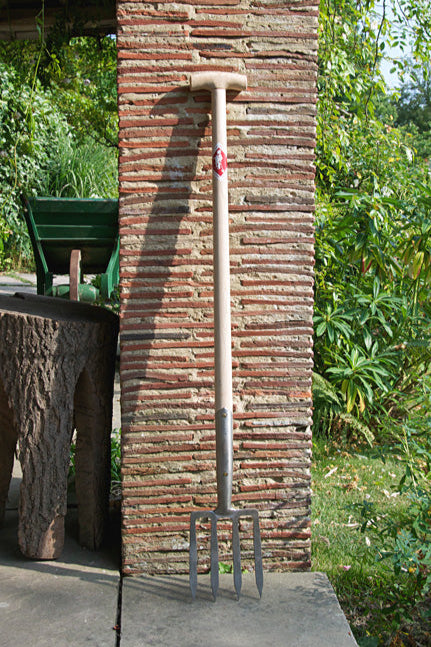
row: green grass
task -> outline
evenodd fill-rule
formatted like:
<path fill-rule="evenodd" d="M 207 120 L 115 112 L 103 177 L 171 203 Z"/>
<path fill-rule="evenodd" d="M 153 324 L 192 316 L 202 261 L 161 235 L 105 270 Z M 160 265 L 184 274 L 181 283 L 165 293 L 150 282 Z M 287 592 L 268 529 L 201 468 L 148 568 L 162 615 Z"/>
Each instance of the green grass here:
<path fill-rule="evenodd" d="M 355 504 L 375 502 L 378 519 L 384 520 L 386 514 L 394 518 L 401 517 L 408 504 L 406 496 L 397 494 L 395 490 L 404 471 L 403 466 L 397 456 L 387 457 L 385 464 L 378 456 L 378 452 L 365 445 L 351 445 L 347 448 L 319 440 L 314 444 L 312 524 L 312 558 L 313 570 L 326 572 L 337 594 L 338 598 L 361 647 L 376 647 L 383 644 L 392 647 L 431 645 L 431 629 L 419 615 L 420 607 L 414 605 L 409 609 L 410 600 L 405 598 L 409 590 L 409 574 L 401 572 L 397 577 L 389 560 L 378 561 L 377 555 L 382 546 L 377 536 L 367 529 L 361 533 L 362 521 L 360 510 Z"/>
<path fill-rule="evenodd" d="M 52 159 L 48 170 L 47 187 L 46 191 L 48 195 L 60 197 L 79 197 L 83 198 L 118 197 L 118 182 L 117 155 L 115 149 L 110 149 L 90 140 L 75 148 L 70 141 L 65 140 L 62 145 L 57 151 L 57 155 Z"/>

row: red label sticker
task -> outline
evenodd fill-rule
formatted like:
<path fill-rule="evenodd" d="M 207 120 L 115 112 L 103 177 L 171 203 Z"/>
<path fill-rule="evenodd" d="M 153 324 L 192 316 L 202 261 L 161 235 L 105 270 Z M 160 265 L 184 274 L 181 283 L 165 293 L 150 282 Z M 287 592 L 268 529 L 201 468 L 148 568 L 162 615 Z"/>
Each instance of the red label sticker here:
<path fill-rule="evenodd" d="M 226 175 L 227 167 L 227 156 L 221 145 L 217 144 L 214 149 L 212 160 L 213 171 L 216 177 L 221 180 Z"/>

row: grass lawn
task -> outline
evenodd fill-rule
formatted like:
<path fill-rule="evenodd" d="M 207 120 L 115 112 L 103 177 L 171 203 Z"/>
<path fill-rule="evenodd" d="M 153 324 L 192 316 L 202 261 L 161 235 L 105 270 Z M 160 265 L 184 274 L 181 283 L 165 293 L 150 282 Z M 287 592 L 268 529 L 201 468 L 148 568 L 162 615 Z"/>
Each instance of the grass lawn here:
<path fill-rule="evenodd" d="M 376 557 L 381 543 L 378 537 L 367 529 L 361 533 L 362 520 L 360 510 L 350 506 L 364 502 L 374 502 L 380 519 L 388 514 L 401 516 L 407 505 L 406 497 L 393 491 L 404 472 L 401 461 L 395 455 L 383 463 L 376 450 L 362 444 L 345 446 L 318 439 L 314 446 L 313 472 L 312 537 L 312 558 L 313 570 L 326 572 L 335 589 L 342 607 L 361 647 L 376 647 L 383 644 L 392 647 L 431 646 L 431 618 L 425 618 L 426 605 L 430 606 L 430 599 L 423 601 L 412 610 L 412 578 L 406 571 L 395 576 L 390 559 L 379 561 Z"/>

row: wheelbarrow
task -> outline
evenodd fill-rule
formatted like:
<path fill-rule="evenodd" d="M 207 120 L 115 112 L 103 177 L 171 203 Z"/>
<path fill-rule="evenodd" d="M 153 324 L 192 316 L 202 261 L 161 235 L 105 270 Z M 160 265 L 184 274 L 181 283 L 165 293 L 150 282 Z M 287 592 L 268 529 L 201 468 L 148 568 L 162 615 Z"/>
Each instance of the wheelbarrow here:
<path fill-rule="evenodd" d="M 93 302 L 100 296 L 108 300 L 119 281 L 118 200 L 114 199 L 40 198 L 40 197 L 24 199 L 24 213 L 35 257 L 37 280 L 37 294 L 60 297 Z M 100 291 L 95 286 L 83 283 L 83 274 L 93 274 L 100 275 Z M 53 275 L 66 275 L 69 274 L 69 285 L 53 285 Z"/>

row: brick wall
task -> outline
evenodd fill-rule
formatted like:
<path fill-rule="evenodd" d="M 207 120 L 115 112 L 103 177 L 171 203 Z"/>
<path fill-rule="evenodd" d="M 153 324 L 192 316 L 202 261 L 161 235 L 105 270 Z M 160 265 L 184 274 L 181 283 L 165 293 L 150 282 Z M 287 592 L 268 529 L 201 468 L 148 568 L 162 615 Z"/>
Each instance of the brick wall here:
<path fill-rule="evenodd" d="M 190 94 L 187 77 L 192 71 L 218 70 L 237 71 L 248 75 L 248 91 L 228 94 L 228 134 L 234 405 L 234 505 L 259 508 L 265 570 L 306 569 L 310 564 L 310 492 L 314 166 L 318 0 L 202 0 L 142 2 L 119 0 L 118 11 L 120 154 L 121 294 L 122 298 L 121 359 L 124 502 L 123 507 L 123 572 L 188 572 L 188 528 L 191 509 L 215 507 L 215 454 L 213 393 L 211 143 L 209 93 Z M 208 566 L 208 533 L 205 527 L 199 528 L 200 566 Z M 250 526 L 241 524 L 244 565 L 251 564 Z M 221 525 L 221 561 L 230 561 L 229 524 Z"/>

